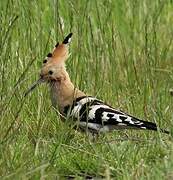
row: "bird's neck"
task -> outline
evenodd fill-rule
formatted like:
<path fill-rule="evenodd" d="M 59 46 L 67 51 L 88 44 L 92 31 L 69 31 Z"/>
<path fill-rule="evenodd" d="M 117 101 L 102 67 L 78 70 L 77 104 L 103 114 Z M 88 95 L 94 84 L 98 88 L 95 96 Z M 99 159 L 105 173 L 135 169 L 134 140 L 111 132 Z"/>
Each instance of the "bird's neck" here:
<path fill-rule="evenodd" d="M 55 80 L 50 83 L 51 95 L 52 105 L 60 110 L 60 112 L 62 112 L 65 106 L 70 105 L 73 103 L 74 99 L 79 98 L 77 97 L 85 96 L 85 93 L 84 93 L 76 88 L 75 87 L 71 81 L 69 76 L 67 72 L 65 72 L 62 77 L 58 80 Z"/>

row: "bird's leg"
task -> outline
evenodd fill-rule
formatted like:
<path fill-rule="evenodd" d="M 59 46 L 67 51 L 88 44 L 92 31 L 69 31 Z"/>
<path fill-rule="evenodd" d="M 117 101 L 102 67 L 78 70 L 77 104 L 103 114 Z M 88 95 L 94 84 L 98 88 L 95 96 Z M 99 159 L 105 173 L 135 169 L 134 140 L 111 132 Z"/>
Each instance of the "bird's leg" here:
<path fill-rule="evenodd" d="M 86 136 L 89 140 L 89 141 L 93 142 L 97 142 L 99 137 L 99 133 L 87 130 L 86 131 Z"/>

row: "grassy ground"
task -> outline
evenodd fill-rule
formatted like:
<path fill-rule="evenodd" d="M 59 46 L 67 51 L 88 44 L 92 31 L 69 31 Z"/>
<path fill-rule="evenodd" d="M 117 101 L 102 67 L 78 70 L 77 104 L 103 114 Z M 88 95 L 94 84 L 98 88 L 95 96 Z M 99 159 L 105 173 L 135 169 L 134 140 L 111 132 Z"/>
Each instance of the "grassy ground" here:
<path fill-rule="evenodd" d="M 102 0 L 78 0 L 60 1 L 32 0 L 5 0 L 0 3 L 0 80 L 0 179 L 51 179 L 73 177 L 81 179 L 86 176 L 122 179 L 173 179 L 173 139 L 169 136 L 157 132 L 135 131 L 117 131 L 100 138 L 94 143 L 89 141 L 85 135 L 71 130 L 67 124 L 61 122 L 51 107 L 47 85 L 42 85 L 24 100 L 23 94 L 26 90 L 38 77 L 40 67 L 45 56 L 57 42 L 70 32 L 74 33 L 71 48 L 72 55 L 67 63 L 67 68 L 74 83 L 82 90 L 98 97 L 116 107 L 141 118 L 155 122 L 161 127 L 171 130 L 173 123 L 173 97 L 169 95 L 169 90 L 173 85 L 173 11 L 173 3 L 169 0 L 118 0 L 114 1 Z"/>

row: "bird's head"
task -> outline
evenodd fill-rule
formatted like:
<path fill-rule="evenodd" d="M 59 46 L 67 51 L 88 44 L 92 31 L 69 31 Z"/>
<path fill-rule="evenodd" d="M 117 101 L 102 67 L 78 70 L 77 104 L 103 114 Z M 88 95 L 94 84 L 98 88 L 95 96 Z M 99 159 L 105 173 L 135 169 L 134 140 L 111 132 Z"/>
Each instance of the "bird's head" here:
<path fill-rule="evenodd" d="M 38 79 L 28 90 L 25 94 L 25 96 L 30 92 L 38 85 L 43 82 L 60 81 L 65 77 L 65 74 L 63 73 L 66 73 L 65 68 L 65 62 L 66 60 L 69 56 L 68 48 L 72 35 L 72 33 L 70 33 L 63 41 L 61 44 L 57 43 L 52 53 L 48 53 L 47 57 L 43 60 L 43 64 L 41 69 L 39 81 Z"/>

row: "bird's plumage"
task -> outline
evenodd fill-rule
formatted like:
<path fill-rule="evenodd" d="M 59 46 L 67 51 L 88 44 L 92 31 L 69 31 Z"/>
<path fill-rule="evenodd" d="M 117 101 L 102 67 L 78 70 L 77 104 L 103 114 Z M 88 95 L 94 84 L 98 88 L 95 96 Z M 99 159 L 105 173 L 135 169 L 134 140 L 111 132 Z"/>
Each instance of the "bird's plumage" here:
<path fill-rule="evenodd" d="M 89 96 L 83 96 L 74 100 L 72 105 L 71 106 L 69 105 L 64 108 L 64 115 L 74 119 L 79 122 L 79 127 L 84 128 L 90 131 L 95 132 L 105 132 L 110 131 L 116 129 L 126 129 L 130 128 L 135 129 L 142 129 L 153 130 L 157 131 L 158 129 L 155 123 L 144 121 L 140 119 L 123 112 L 112 107 L 99 100 L 96 98 Z M 168 132 L 164 130 L 160 130 L 166 133 L 168 133 Z"/>
<path fill-rule="evenodd" d="M 130 128 L 139 129 L 153 130 L 157 131 L 159 129 L 156 124 L 152 122 L 144 121 L 121 111 L 117 110 L 94 97 L 88 96 L 83 92 L 76 88 L 71 81 L 67 71 L 65 67 L 65 62 L 69 56 L 68 47 L 69 43 L 71 39 L 72 33 L 70 33 L 63 41 L 62 43 L 57 43 L 52 53 L 48 53 L 47 58 L 43 61 L 43 65 L 40 74 L 40 79 L 35 83 L 31 87 L 26 93 L 25 96 L 39 84 L 43 82 L 47 82 L 50 86 L 51 98 L 53 106 L 58 109 L 58 111 L 66 117 L 69 118 L 69 117 L 77 122 L 80 128 L 88 130 L 97 133 L 110 131 L 116 129 L 126 129 Z M 168 131 L 160 129 L 163 132 L 168 133 Z"/>

